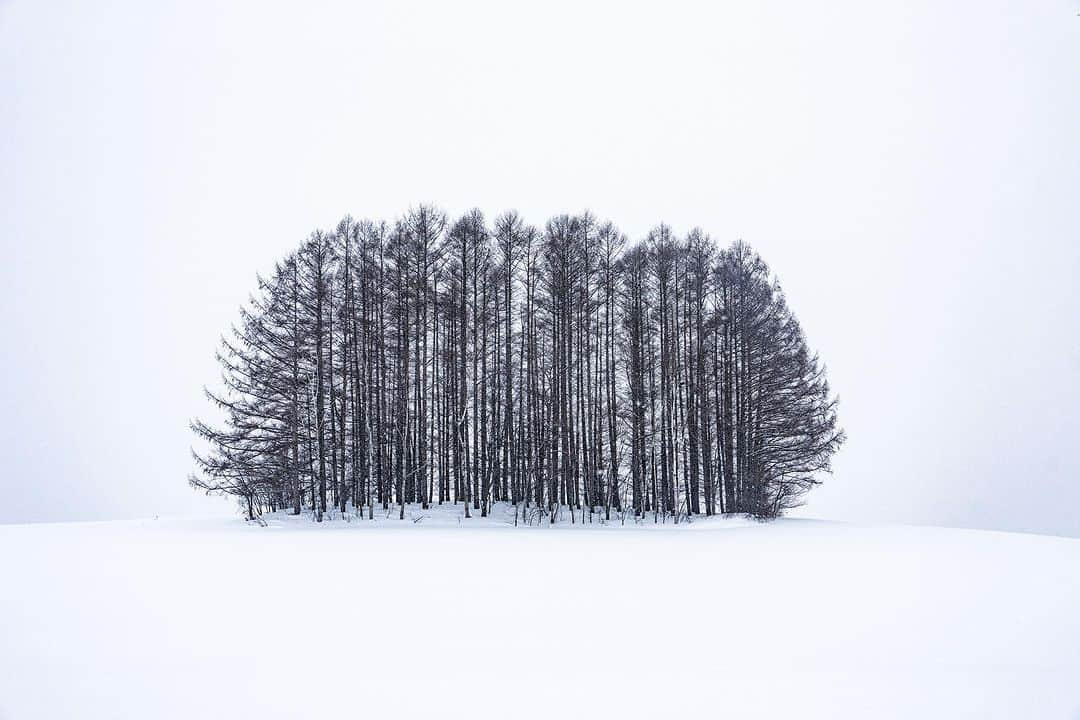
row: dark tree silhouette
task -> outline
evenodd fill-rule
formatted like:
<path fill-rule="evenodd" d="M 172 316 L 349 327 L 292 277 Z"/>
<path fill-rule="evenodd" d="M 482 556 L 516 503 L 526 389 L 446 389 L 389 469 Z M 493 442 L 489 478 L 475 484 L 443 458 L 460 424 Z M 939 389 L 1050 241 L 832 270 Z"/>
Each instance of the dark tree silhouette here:
<path fill-rule="evenodd" d="M 825 472 L 844 439 L 823 366 L 808 344 L 778 282 L 760 257 L 743 241 L 721 250 L 698 228 L 681 239 L 662 223 L 630 247 L 618 229 L 587 214 L 556 216 L 538 232 L 514 212 L 503 213 L 490 228 L 477 209 L 450 223 L 438 208 L 420 204 L 391 225 L 345 217 L 331 233 L 316 231 L 267 278 L 263 278 L 218 352 L 222 387 L 205 391 L 221 420 L 191 422 L 199 442 L 191 484 L 202 490 L 239 497 L 249 518 L 285 508 L 322 520 L 329 510 L 373 517 L 375 504 L 403 519 L 408 504 L 461 503 L 465 517 L 490 514 L 499 502 L 516 522 L 591 522 L 615 517 L 679 522 L 700 514 L 743 513 L 769 519 L 796 505 Z"/>

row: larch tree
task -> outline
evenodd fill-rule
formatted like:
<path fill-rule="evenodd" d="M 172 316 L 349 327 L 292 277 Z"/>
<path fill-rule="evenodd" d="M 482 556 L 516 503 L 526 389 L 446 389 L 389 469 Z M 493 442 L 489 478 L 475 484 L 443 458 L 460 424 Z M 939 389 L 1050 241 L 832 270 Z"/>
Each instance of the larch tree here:
<path fill-rule="evenodd" d="M 374 518 L 375 506 L 402 519 L 409 505 L 460 504 L 464 519 L 505 506 L 515 522 L 687 520 L 703 514 L 740 513 L 771 519 L 797 504 L 831 467 L 831 459 L 844 440 L 823 365 L 811 349 L 779 283 L 763 260 L 741 240 L 722 250 L 699 228 L 680 238 L 666 225 L 658 225 L 640 242 L 629 244 L 619 229 L 585 214 L 555 216 L 538 232 L 513 211 L 498 216 L 491 227 L 476 209 L 450 223 L 439 208 L 420 204 L 392 223 L 344 218 L 332 232 L 316 231 L 263 279 L 217 354 L 222 370 L 221 389 L 206 390 L 218 420 L 191 422 L 198 442 L 193 487 L 239 498 L 249 518 L 285 509 L 322 521 L 329 512 Z"/>

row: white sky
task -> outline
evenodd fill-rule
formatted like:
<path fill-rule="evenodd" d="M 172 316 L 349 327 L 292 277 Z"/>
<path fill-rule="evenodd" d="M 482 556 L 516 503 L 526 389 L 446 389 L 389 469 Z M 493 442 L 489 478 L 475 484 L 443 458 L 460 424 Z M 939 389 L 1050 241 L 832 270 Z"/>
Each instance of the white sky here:
<path fill-rule="evenodd" d="M 662 220 L 682 232 L 698 224 L 724 244 L 742 236 L 776 269 L 813 345 L 827 362 L 849 438 L 824 486 L 811 494 L 805 515 L 840 519 L 960 525 L 1080 534 L 1080 291 L 1080 20 L 1077 0 L 914 2 L 537 3 L 529 10 L 498 3 L 234 4 L 0 1 L 0 522 L 122 517 L 224 510 L 188 489 L 190 418 L 205 409 L 200 387 L 217 379 L 213 350 L 262 272 L 317 226 L 330 227 L 344 214 L 390 218 L 419 201 L 434 201 L 454 214 L 476 205 L 490 215 L 515 206 L 536 224 L 554 213 L 590 209 L 636 238 Z"/>

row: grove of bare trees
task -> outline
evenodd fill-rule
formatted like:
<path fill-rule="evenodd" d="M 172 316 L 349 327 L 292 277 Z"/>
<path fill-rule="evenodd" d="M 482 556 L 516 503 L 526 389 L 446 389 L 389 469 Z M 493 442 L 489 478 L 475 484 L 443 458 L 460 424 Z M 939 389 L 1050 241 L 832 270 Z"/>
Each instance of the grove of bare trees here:
<path fill-rule="evenodd" d="M 377 508 L 404 517 L 406 505 L 460 504 L 465 517 L 488 515 L 497 504 L 517 522 L 683 520 L 700 514 L 741 513 L 769 519 L 794 506 L 818 482 L 844 438 L 825 374 L 766 263 L 741 240 L 721 250 L 698 228 L 681 237 L 662 224 L 634 245 L 612 224 L 587 214 L 556 216 L 538 229 L 511 210 L 489 222 L 478 209 L 452 220 L 436 207 L 420 205 L 392 223 L 345 218 L 331 231 L 316 231 L 260 283 L 218 352 L 223 383 L 206 394 L 218 409 L 216 421 L 191 423 L 198 440 L 193 487 L 239 497 L 250 519 L 268 511 L 308 512 L 321 521 L 330 509 L 372 518 Z"/>

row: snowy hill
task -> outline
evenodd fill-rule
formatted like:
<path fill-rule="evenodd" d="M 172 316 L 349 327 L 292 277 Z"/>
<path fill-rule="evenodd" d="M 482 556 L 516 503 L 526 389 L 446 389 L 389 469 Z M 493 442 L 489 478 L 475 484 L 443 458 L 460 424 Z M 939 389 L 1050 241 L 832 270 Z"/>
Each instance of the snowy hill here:
<path fill-rule="evenodd" d="M 0 526 L 0 718 L 140 718 L 457 717 L 1078 718 L 1080 709 L 1080 539 L 914 527 L 862 527 L 791 519 L 769 524 L 720 519 L 678 525 L 605 526 L 506 527 L 506 513 L 460 523 L 451 512 L 395 520 L 314 522 L 275 515 L 262 527 L 226 520 Z"/>

